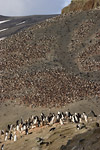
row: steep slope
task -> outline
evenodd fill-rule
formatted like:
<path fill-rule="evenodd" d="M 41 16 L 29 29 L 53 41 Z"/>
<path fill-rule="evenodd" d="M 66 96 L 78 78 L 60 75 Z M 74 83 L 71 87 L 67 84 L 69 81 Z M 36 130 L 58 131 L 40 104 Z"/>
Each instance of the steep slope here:
<path fill-rule="evenodd" d="M 1 100 L 11 99 L 15 100 L 18 99 L 26 103 L 31 103 L 35 105 L 50 106 L 59 106 L 64 105 L 68 103 L 85 99 L 94 99 L 100 97 L 100 58 L 100 10 L 94 10 L 77 13 L 73 13 L 66 15 L 61 15 L 45 21 L 18 33 L 5 40 L 0 42 L 1 70 Z"/>
<path fill-rule="evenodd" d="M 2 39 L 10 36 L 22 30 L 24 30 L 29 27 L 34 25 L 35 24 L 43 21 L 50 18 L 57 16 L 58 15 L 36 15 L 20 17 L 12 17 L 4 16 L 0 15 L 0 37 L 1 41 Z"/>
<path fill-rule="evenodd" d="M 62 10 L 62 14 L 65 13 L 79 11 L 85 10 L 83 11 L 97 8 L 100 8 L 100 0 L 72 0 L 70 5 L 66 7 L 63 9 Z"/>

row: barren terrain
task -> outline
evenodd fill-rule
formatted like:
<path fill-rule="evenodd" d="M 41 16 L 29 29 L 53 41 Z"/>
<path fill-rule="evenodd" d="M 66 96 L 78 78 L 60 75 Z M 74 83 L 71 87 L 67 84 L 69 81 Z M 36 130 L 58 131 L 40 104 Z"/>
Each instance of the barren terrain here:
<path fill-rule="evenodd" d="M 4 150 L 75 150 L 100 150 L 100 128 L 96 125 L 100 126 L 100 9 L 95 9 L 79 12 L 73 12 L 56 16 L 41 16 L 21 17 L 15 18 L 0 25 L 0 38 L 7 36 L 7 38 L 0 41 L 0 105 L 0 129 L 6 130 L 7 124 L 13 124 L 22 117 L 25 120 L 31 116 L 40 115 L 42 111 L 47 115 L 51 112 L 53 113 L 69 111 L 73 113 L 77 112 L 81 113 L 86 112 L 89 118 L 89 122 L 85 123 L 86 127 L 80 130 L 76 130 L 76 124 L 71 122 L 66 122 L 62 126 L 58 123 L 37 128 L 31 130 L 29 135 L 21 134 L 23 135 L 18 134 L 17 141 L 15 142 L 8 140 L 4 142 L 4 137 L 0 135 L 0 146 L 4 143 Z M 37 137 L 43 138 L 44 142 L 41 144 L 37 142 Z M 0 16 L 0 21 L 11 19 L 8 17 Z M 91 111 L 94 111 L 97 117 L 91 116 Z M 53 131 L 49 131 L 53 127 L 55 127 Z M 10 30 L 6 29 L 9 27 Z"/>
<path fill-rule="evenodd" d="M 95 97 L 99 98 L 100 96 L 99 90 L 100 86 L 100 63 L 99 59 L 100 53 L 100 31 L 99 27 L 100 23 L 100 9 L 72 14 L 58 16 L 36 25 L 18 33 L 0 42 L 1 64 L 1 101 L 9 99 L 11 100 L 18 99 L 25 103 L 33 104 L 37 106 L 58 106 L 62 105 L 63 106 L 69 103 Z"/>
<path fill-rule="evenodd" d="M 4 31 L 0 32 L 0 39 L 9 37 L 10 36 L 17 33 L 17 32 L 27 29 L 27 28 L 36 24 L 50 18 L 57 16 L 58 15 L 40 15 L 24 16 L 16 17 L 4 16 L 0 15 L 0 30 L 7 29 Z"/>
<path fill-rule="evenodd" d="M 74 104 L 69 104 L 68 106 L 57 108 L 41 108 L 43 107 L 36 108 L 32 108 L 28 107 L 25 105 L 21 105 L 17 102 L 11 101 L 3 103 L 0 107 L 0 121 L 0 129 L 4 129 L 5 130 L 8 124 L 14 124 L 19 118 L 19 121 L 22 116 L 24 120 L 28 118 L 32 115 L 37 115 L 39 116 L 42 112 L 46 114 L 47 116 L 50 112 L 54 112 L 56 115 L 58 111 L 62 112 L 68 111 L 68 110 L 73 113 L 78 112 L 82 113 L 85 109 L 85 111 L 92 120 L 91 122 L 91 120 L 87 123 L 85 123 L 87 128 L 88 129 L 77 130 L 76 128 L 76 124 L 68 122 L 61 126 L 59 123 L 51 126 L 46 126 L 33 129 L 30 130 L 29 135 L 23 135 L 25 134 L 19 135 L 17 137 L 17 142 L 9 141 L 4 142 L 3 137 L 0 136 L 0 145 L 5 144 L 5 150 L 30 150 L 49 150 L 53 149 L 58 150 L 72 150 L 73 147 L 79 148 L 79 150 L 81 150 L 84 146 L 84 150 L 87 150 L 87 146 L 88 146 L 88 150 L 100 150 L 99 148 L 100 140 L 100 128 L 96 128 L 96 122 L 100 123 L 100 101 L 97 100 L 97 104 L 96 102 L 88 101 L 77 102 Z M 45 143 L 46 142 L 50 142 L 49 143 L 47 147 L 46 144 L 40 145 L 37 141 L 37 137 L 43 138 Z M 98 117 L 96 118 L 90 115 L 90 113 L 91 109 L 95 112 Z M 49 130 L 54 127 L 56 128 L 55 130 L 50 132 Z M 71 141 L 67 146 L 67 144 L 70 139 Z M 61 149 L 61 148 L 65 148 L 66 149 Z"/>

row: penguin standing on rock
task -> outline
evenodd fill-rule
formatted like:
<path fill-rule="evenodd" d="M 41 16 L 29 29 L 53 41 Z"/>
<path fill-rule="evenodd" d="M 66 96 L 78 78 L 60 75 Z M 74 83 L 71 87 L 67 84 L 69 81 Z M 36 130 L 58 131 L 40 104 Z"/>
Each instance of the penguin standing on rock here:
<path fill-rule="evenodd" d="M 8 132 L 6 130 L 5 137 L 5 141 L 7 141 L 8 137 Z"/>
<path fill-rule="evenodd" d="M 83 123 L 81 124 L 77 124 L 76 127 L 79 131 L 80 130 L 84 128 L 86 129 L 86 125 Z"/>
<path fill-rule="evenodd" d="M 10 134 L 10 138 L 8 139 L 12 140 L 13 138 L 12 131 Z"/>
<path fill-rule="evenodd" d="M 88 117 L 84 111 L 83 115 L 83 119 L 84 117 L 85 122 L 88 122 Z"/>
<path fill-rule="evenodd" d="M 21 116 L 21 125 L 23 125 L 23 120 Z"/>
<path fill-rule="evenodd" d="M 60 118 L 60 124 L 63 125 L 64 125 L 63 119 Z"/>
<path fill-rule="evenodd" d="M 14 142 L 18 141 L 17 140 L 16 132 L 14 132 Z"/>
<path fill-rule="evenodd" d="M 8 127 L 7 125 L 8 128 L 8 131 L 10 131 L 10 125 L 8 123 Z"/>
<path fill-rule="evenodd" d="M 47 123 L 50 123 L 52 119 L 53 115 L 50 113 L 46 118 Z"/>
<path fill-rule="evenodd" d="M 40 121 L 38 116 L 35 116 L 34 119 L 33 124 L 38 127 L 40 126 Z"/>
<path fill-rule="evenodd" d="M 54 113 L 50 122 L 50 125 L 53 125 L 56 121 L 57 120 L 55 115 Z"/>
<path fill-rule="evenodd" d="M 16 128 L 18 132 L 19 130 L 19 120 L 17 120 L 16 123 Z"/>
<path fill-rule="evenodd" d="M 3 135 L 5 134 L 5 131 L 3 130 L 2 129 L 0 134 Z"/>
<path fill-rule="evenodd" d="M 44 126 L 45 124 L 46 118 L 44 114 L 45 113 L 41 113 L 41 117 L 40 115 L 41 121 L 41 125 Z"/>
<path fill-rule="evenodd" d="M 4 150 L 4 143 L 1 147 L 1 150 Z"/>
<path fill-rule="evenodd" d="M 28 135 L 29 134 L 28 131 L 28 126 L 25 131 L 25 134 Z"/>

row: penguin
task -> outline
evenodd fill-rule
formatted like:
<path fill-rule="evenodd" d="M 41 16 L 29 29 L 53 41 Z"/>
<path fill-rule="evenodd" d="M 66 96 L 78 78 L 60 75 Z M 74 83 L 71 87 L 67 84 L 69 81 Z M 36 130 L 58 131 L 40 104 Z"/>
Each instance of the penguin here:
<path fill-rule="evenodd" d="M 32 124 L 31 119 L 29 123 L 29 128 L 31 128 Z"/>
<path fill-rule="evenodd" d="M 17 140 L 16 132 L 14 132 L 14 142 L 18 141 Z"/>
<path fill-rule="evenodd" d="M 13 128 L 13 125 L 11 123 L 10 128 L 10 132 Z"/>
<path fill-rule="evenodd" d="M 31 116 L 31 120 L 35 119 L 34 118 L 32 114 Z"/>
<path fill-rule="evenodd" d="M 46 124 L 50 123 L 51 119 L 52 121 L 52 116 L 47 116 L 46 119 Z"/>
<path fill-rule="evenodd" d="M 1 149 L 2 150 L 4 150 L 4 144 L 2 144 Z"/>
<path fill-rule="evenodd" d="M 52 119 L 53 115 L 52 113 L 49 113 L 49 116 L 47 117 L 48 119 L 48 123 L 50 123 Z"/>
<path fill-rule="evenodd" d="M 54 113 L 50 122 L 50 125 L 54 124 L 56 121 L 57 120 L 55 115 Z"/>
<path fill-rule="evenodd" d="M 60 118 L 60 124 L 63 125 L 64 125 L 63 119 Z"/>
<path fill-rule="evenodd" d="M 59 118 L 63 117 L 62 116 L 61 112 L 59 110 L 58 112 Z"/>
<path fill-rule="evenodd" d="M 82 124 L 77 124 L 76 127 L 79 131 L 80 130 L 87 127 L 86 126 L 83 122 Z"/>
<path fill-rule="evenodd" d="M 19 120 L 16 121 L 16 126 L 19 125 Z"/>
<path fill-rule="evenodd" d="M 44 126 L 46 121 L 46 117 L 45 117 L 44 113 L 41 113 L 41 117 L 40 115 L 41 121 L 41 125 Z"/>
<path fill-rule="evenodd" d="M 88 122 L 88 117 L 84 111 L 83 115 L 83 119 L 84 117 L 85 122 Z"/>
<path fill-rule="evenodd" d="M 19 126 L 18 124 L 16 128 L 17 130 L 18 132 L 19 130 Z"/>
<path fill-rule="evenodd" d="M 7 129 L 8 127 L 8 131 L 10 131 L 10 125 L 8 123 Z"/>
<path fill-rule="evenodd" d="M 28 126 L 28 120 L 25 120 L 25 125 Z"/>
<path fill-rule="evenodd" d="M 43 121 L 43 120 L 45 117 L 44 112 L 43 114 L 42 112 L 40 117 L 42 121 Z"/>
<path fill-rule="evenodd" d="M 27 130 L 26 129 L 26 124 L 22 124 L 24 125 L 21 127 L 23 127 L 23 131 Z"/>
<path fill-rule="evenodd" d="M 5 141 L 7 141 L 8 137 L 8 132 L 6 130 L 5 137 Z"/>
<path fill-rule="evenodd" d="M 73 116 L 72 115 L 69 111 L 67 112 L 66 110 L 66 115 L 69 119 L 71 117 L 69 116 Z"/>
<path fill-rule="evenodd" d="M 11 131 L 9 139 L 12 140 L 13 138 L 12 132 Z"/>
<path fill-rule="evenodd" d="M 57 124 L 60 120 L 60 117 L 58 113 L 56 117 L 57 118 L 57 122 L 56 120 Z"/>
<path fill-rule="evenodd" d="M 40 125 L 40 121 L 38 116 L 36 116 L 35 115 L 33 124 L 39 127 Z"/>
<path fill-rule="evenodd" d="M 3 130 L 1 130 L 1 135 L 4 135 L 5 133 L 5 131 Z"/>
<path fill-rule="evenodd" d="M 29 134 L 28 131 L 28 127 L 26 127 L 25 134 L 28 135 Z"/>
<path fill-rule="evenodd" d="M 79 113 L 77 113 L 78 123 L 81 123 L 82 121 L 81 114 Z"/>
<path fill-rule="evenodd" d="M 72 122 L 75 123 L 75 116 L 73 115 L 71 119 Z"/>
<path fill-rule="evenodd" d="M 77 124 L 76 127 L 79 131 L 81 129 L 81 125 L 79 124 Z"/>
<path fill-rule="evenodd" d="M 62 116 L 61 119 L 64 120 L 65 119 L 65 115 L 62 111 L 61 116 Z"/>
<path fill-rule="evenodd" d="M 23 125 L 23 120 L 21 116 L 21 125 Z"/>
<path fill-rule="evenodd" d="M 77 113 L 75 113 L 74 117 L 75 115 L 75 123 L 79 123 L 79 114 Z"/>

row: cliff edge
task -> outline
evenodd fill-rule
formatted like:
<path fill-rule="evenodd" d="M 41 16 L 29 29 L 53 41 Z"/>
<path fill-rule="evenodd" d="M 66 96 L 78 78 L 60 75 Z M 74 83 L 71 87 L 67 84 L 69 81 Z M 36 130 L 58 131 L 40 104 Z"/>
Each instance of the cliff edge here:
<path fill-rule="evenodd" d="M 65 12 L 65 14 L 69 12 L 78 11 L 83 11 L 97 8 L 100 8 L 100 0 L 72 0 L 70 5 L 62 9 L 62 14 L 64 14 Z"/>

